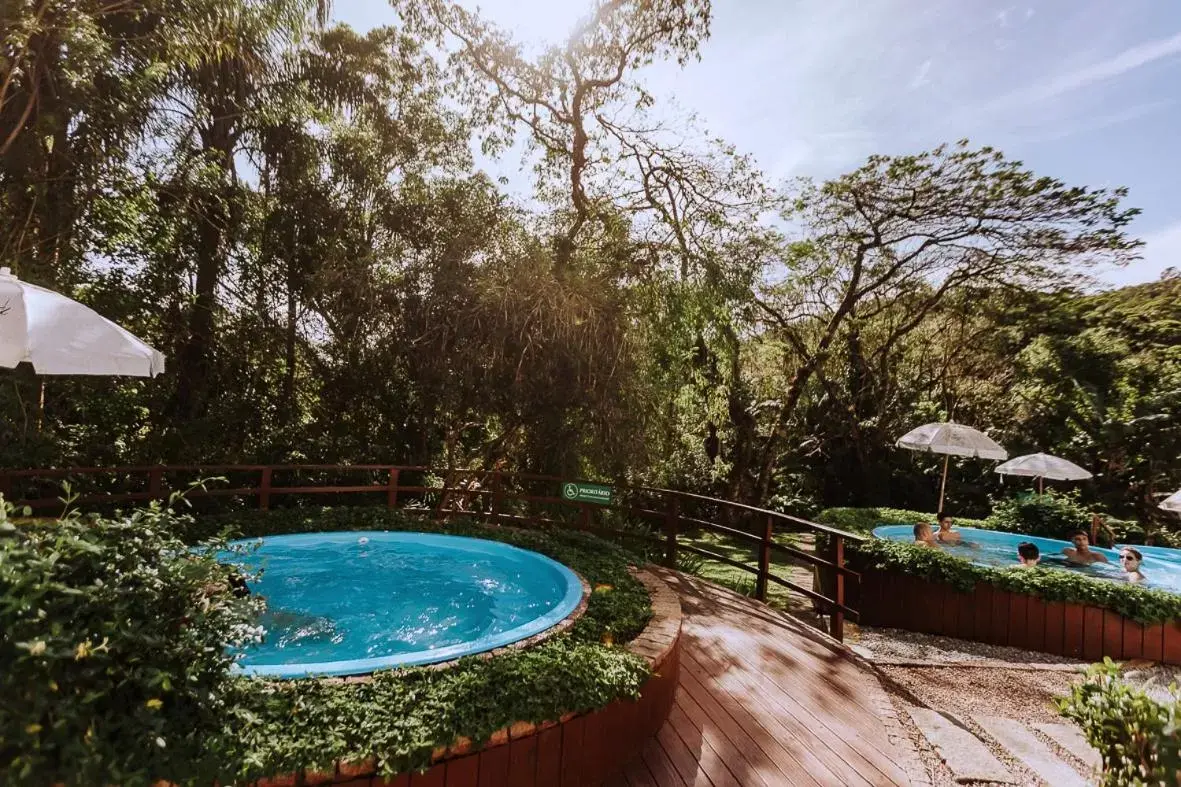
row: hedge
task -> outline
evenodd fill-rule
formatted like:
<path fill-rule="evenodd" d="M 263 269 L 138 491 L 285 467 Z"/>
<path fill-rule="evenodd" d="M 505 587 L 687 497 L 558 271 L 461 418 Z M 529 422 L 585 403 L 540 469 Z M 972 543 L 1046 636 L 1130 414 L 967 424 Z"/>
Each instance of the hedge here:
<path fill-rule="evenodd" d="M 1023 494 L 996 501 L 989 517 L 982 520 L 954 516 L 955 523 L 959 526 L 1012 532 L 1064 540 L 1070 532 L 1077 529 L 1089 530 L 1091 513 L 1081 506 L 1073 495 L 1048 492 L 1043 495 Z M 817 521 L 854 532 L 867 534 L 880 525 L 913 525 L 921 521 L 935 523 L 937 514 L 885 507 L 838 507 L 826 509 L 818 515 Z M 1138 523 L 1105 517 L 1104 526 L 1113 535 L 1115 544 L 1145 544 L 1147 533 Z M 1159 529 L 1152 534 L 1156 545 L 1181 547 L 1181 534 Z"/>
<path fill-rule="evenodd" d="M 172 750 L 148 737 L 149 746 L 99 747 L 88 745 L 92 736 L 117 727 L 130 706 L 93 707 L 92 694 L 121 691 L 124 669 L 91 674 L 89 689 L 57 693 L 51 713 L 43 704 L 5 703 L 0 708 L 0 764 L 12 784 L 149 784 L 161 779 L 183 784 L 245 782 L 274 774 L 331 769 L 334 763 L 374 761 L 384 775 L 427 767 L 434 749 L 468 737 L 478 746 L 493 732 L 519 720 L 539 722 L 600 707 L 619 697 L 635 697 L 650 673 L 646 662 L 619 646 L 642 630 L 652 614 L 647 592 L 627 571 L 635 556 L 614 544 L 578 532 L 498 528 L 461 520 L 443 523 L 383 508 L 252 512 L 193 520 L 159 513 L 153 531 L 165 534 L 128 573 L 124 565 L 96 586 L 103 587 L 117 575 L 167 571 L 195 560 L 167 530 L 193 544 L 214 534 L 231 537 L 325 530 L 420 530 L 490 538 L 541 552 L 575 569 L 594 587 L 586 612 L 571 629 L 529 649 L 510 650 L 491 658 L 468 657 L 447 670 L 416 668 L 378 672 L 368 683 L 327 682 L 314 679 L 279 681 L 233 675 L 220 647 L 203 646 L 214 660 L 203 660 L 205 686 L 194 693 L 209 703 L 194 710 L 192 697 L 182 711 L 173 696 L 184 691 L 189 668 L 166 660 L 154 666 L 151 702 L 135 699 L 153 723 L 181 728 L 196 717 L 201 756 L 159 756 Z M 94 519 L 88 549 L 68 553 L 49 585 L 34 569 L 49 559 L 49 553 L 26 560 L 28 567 L 5 563 L 5 593 L 18 581 L 28 585 L 30 593 L 50 592 L 61 599 L 43 623 L 64 637 L 87 629 L 107 614 L 135 623 L 159 622 L 171 631 L 176 620 L 201 606 L 201 596 L 165 584 L 136 610 L 97 608 L 84 600 L 95 591 L 94 571 L 76 584 L 68 578 L 77 554 L 122 554 L 137 535 L 104 523 L 129 521 Z M 48 694 L 24 672 L 9 669 L 17 660 L 46 654 L 22 634 L 23 652 L 7 633 L 22 605 L 3 607 L 3 696 L 23 696 L 26 684 Z M 39 733 L 73 714 L 87 723 L 52 739 Z M 176 633 L 157 634 L 154 647 L 142 646 L 139 659 L 155 659 L 156 648 L 171 648 Z M 117 652 L 122 628 L 111 625 L 105 647 Z M 229 643 L 232 634 L 224 626 L 213 642 Z M 73 659 L 61 657 L 61 669 L 75 669 Z"/>
<path fill-rule="evenodd" d="M 986 582 L 1007 591 L 1035 596 L 1046 600 L 1086 604 L 1110 609 L 1128 618 L 1146 624 L 1166 622 L 1181 618 L 1181 595 L 1158 589 L 1150 589 L 1139 585 L 1092 578 L 1073 572 L 1044 567 L 1033 567 L 1017 569 L 980 566 L 938 549 L 887 540 L 874 539 L 849 546 L 853 563 L 860 568 L 895 571 L 942 583 L 964 592 L 970 592 L 978 582 Z"/>
<path fill-rule="evenodd" d="M 904 509 L 898 509 L 886 507 L 836 507 L 823 510 L 818 516 L 817 522 L 852 532 L 868 534 L 875 528 L 884 525 L 912 525 L 922 521 L 930 523 L 934 526 L 937 518 L 936 514 Z M 963 527 L 988 528 L 986 522 L 982 520 L 954 517 L 955 524 Z"/>

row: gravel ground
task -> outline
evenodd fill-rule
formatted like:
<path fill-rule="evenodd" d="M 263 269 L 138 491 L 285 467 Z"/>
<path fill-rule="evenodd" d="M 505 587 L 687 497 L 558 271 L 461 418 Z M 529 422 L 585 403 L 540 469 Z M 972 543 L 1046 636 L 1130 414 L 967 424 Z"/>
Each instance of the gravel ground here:
<path fill-rule="evenodd" d="M 896 629 L 860 627 L 854 635 L 849 638 L 849 644 L 864 657 L 872 661 L 909 661 L 937 663 L 984 661 L 996 661 L 1026 664 L 1078 664 L 1077 660 L 1060 656 L 933 635 L 924 634 Z"/>
<path fill-rule="evenodd" d="M 921 705 L 962 716 L 966 713 L 1006 717 L 1029 723 L 1062 721 L 1052 700 L 1069 693 L 1073 683 L 1081 679 L 1081 675 L 1067 672 L 1056 672 L 976 668 L 963 669 L 947 668 L 878 667 L 879 671 L 891 682 L 918 700 Z"/>

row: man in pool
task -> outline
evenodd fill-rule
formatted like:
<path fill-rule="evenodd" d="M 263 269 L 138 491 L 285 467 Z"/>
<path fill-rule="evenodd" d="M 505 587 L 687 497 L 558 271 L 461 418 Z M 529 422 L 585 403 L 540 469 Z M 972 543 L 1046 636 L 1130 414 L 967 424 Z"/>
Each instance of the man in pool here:
<path fill-rule="evenodd" d="M 1040 560 L 1040 551 L 1036 544 L 1029 542 L 1021 542 L 1017 548 L 1019 566 L 1029 567 L 1038 565 Z"/>
<path fill-rule="evenodd" d="M 953 520 L 951 516 L 945 513 L 940 513 L 938 520 L 939 525 L 939 529 L 935 536 L 936 540 L 942 544 L 951 545 L 957 545 L 961 543 L 962 538 L 960 533 L 953 529 Z"/>
<path fill-rule="evenodd" d="M 939 548 L 932 533 L 929 523 L 923 522 L 919 522 L 914 527 L 914 544 L 934 548 Z"/>
<path fill-rule="evenodd" d="M 1090 549 L 1089 535 L 1084 531 L 1078 530 L 1071 534 L 1071 541 L 1074 546 L 1063 549 L 1067 562 L 1079 565 L 1089 565 L 1095 563 L 1108 563 L 1106 556 Z"/>
<path fill-rule="evenodd" d="M 1139 583 L 1145 580 L 1144 574 L 1139 570 L 1143 558 L 1141 553 L 1135 549 L 1130 547 L 1126 547 L 1120 551 L 1119 559 L 1121 567 L 1125 572 L 1127 581 L 1134 583 Z"/>

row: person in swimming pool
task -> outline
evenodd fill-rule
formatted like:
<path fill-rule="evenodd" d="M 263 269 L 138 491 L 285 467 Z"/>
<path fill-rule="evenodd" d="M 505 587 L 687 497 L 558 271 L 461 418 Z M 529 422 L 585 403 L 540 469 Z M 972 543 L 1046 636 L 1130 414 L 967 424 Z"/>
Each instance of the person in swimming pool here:
<path fill-rule="evenodd" d="M 934 548 L 939 548 L 932 533 L 930 524 L 926 522 L 919 522 L 914 527 L 914 544 Z"/>
<path fill-rule="evenodd" d="M 953 520 L 951 516 L 945 513 L 941 513 L 938 519 L 939 529 L 934 538 L 940 543 L 953 546 L 961 544 L 962 538 L 960 533 L 953 529 Z"/>
<path fill-rule="evenodd" d="M 1062 552 L 1068 562 L 1078 565 L 1089 565 L 1095 563 L 1105 563 L 1109 562 L 1103 554 L 1091 550 L 1088 534 L 1082 530 L 1078 530 L 1071 534 L 1072 547 L 1065 548 Z"/>
<path fill-rule="evenodd" d="M 1040 559 L 1040 550 L 1036 545 L 1031 542 L 1022 542 L 1017 546 L 1018 558 L 1018 566 L 1025 567 L 1038 566 Z"/>
<path fill-rule="evenodd" d="M 1125 573 L 1127 581 L 1135 583 L 1143 582 L 1145 578 L 1144 574 L 1139 570 L 1143 558 L 1141 553 L 1137 549 L 1126 547 L 1121 550 L 1119 558 L 1120 564 Z"/>

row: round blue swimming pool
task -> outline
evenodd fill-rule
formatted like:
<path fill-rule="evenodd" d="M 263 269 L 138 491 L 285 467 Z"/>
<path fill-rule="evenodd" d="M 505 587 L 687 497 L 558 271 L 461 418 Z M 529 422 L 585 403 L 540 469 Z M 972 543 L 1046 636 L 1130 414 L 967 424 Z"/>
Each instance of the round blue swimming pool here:
<path fill-rule="evenodd" d="M 956 527 L 964 542 L 960 545 L 940 547 L 949 553 L 978 564 L 993 567 L 1013 566 L 1017 564 L 1017 544 L 1027 541 L 1036 544 L 1041 552 L 1041 565 L 1054 568 L 1074 571 L 1100 579 L 1124 582 L 1124 572 L 1119 568 L 1118 551 L 1093 547 L 1093 550 L 1106 556 L 1110 562 L 1083 566 L 1068 563 L 1061 551 L 1072 546 L 1070 542 L 991 530 Z M 1162 589 L 1181 594 L 1181 564 L 1144 549 L 1141 567 L 1147 587 Z M 909 543 L 914 541 L 913 525 L 884 525 L 873 530 L 873 535 L 878 538 Z"/>
<path fill-rule="evenodd" d="M 243 673 L 282 678 L 316 675 L 355 675 L 385 668 L 435 663 L 494 649 L 539 634 L 571 614 L 582 600 L 582 583 L 571 570 L 544 555 L 497 542 L 465 537 L 418 533 L 358 531 L 273 536 L 236 541 L 224 561 L 238 565 L 249 578 L 250 591 L 267 599 L 263 617 L 264 641 L 243 650 L 238 664 Z"/>

